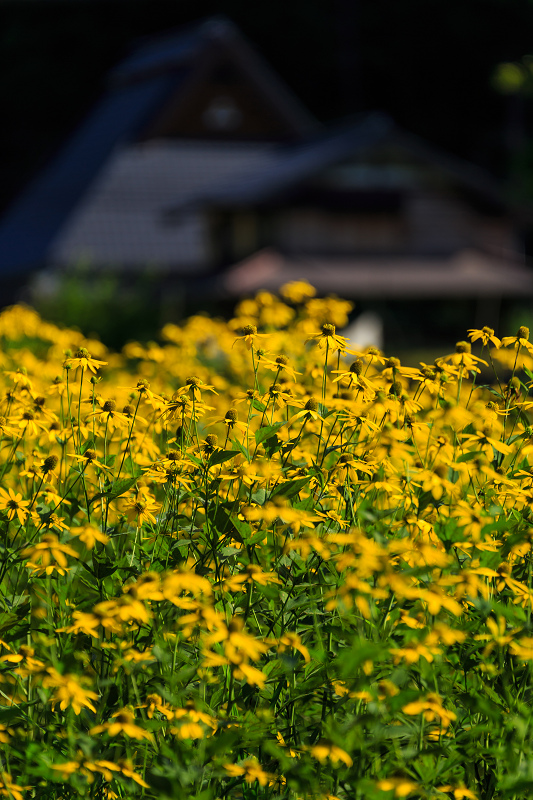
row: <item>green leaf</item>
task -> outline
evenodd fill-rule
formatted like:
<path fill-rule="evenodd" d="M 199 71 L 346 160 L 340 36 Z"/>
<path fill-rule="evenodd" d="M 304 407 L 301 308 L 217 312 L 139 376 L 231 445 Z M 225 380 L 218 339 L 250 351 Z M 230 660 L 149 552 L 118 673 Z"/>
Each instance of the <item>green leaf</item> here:
<path fill-rule="evenodd" d="M 241 520 L 235 515 L 231 515 L 231 522 L 244 541 L 246 541 L 250 535 L 252 529 L 249 523 L 243 520 Z"/>
<path fill-rule="evenodd" d="M 218 508 L 209 510 L 208 518 L 212 526 L 217 532 L 220 535 L 227 535 L 239 541 L 243 541 L 237 525 L 240 521 L 235 519 L 226 509 L 220 506 Z"/>
<path fill-rule="evenodd" d="M 311 477 L 305 477 L 298 479 L 287 481 L 275 487 L 270 495 L 270 499 L 277 496 L 282 496 L 290 498 L 298 494 L 309 481 Z"/>
<path fill-rule="evenodd" d="M 346 444 L 341 444 L 332 446 L 326 448 L 324 455 L 328 455 L 330 453 L 340 449 L 346 448 Z"/>
<path fill-rule="evenodd" d="M 253 492 L 251 497 L 252 501 L 260 505 L 264 504 L 266 500 L 266 492 L 264 488 L 260 487 L 254 492 Z"/>
<path fill-rule="evenodd" d="M 249 460 L 250 462 L 250 455 L 248 450 L 241 442 L 236 439 L 233 439 L 232 442 L 239 450 L 244 456 L 248 462 Z"/>
<path fill-rule="evenodd" d="M 334 411 L 329 411 L 327 407 L 321 403 L 319 403 L 318 406 L 318 412 L 323 419 L 327 418 Z"/>
<path fill-rule="evenodd" d="M 108 499 L 110 501 L 124 494 L 137 482 L 138 478 L 129 478 L 120 480 L 115 482 L 109 491 L 96 493 L 88 502 L 92 503 L 99 499 L 104 498 Z"/>
<path fill-rule="evenodd" d="M 270 459 L 276 451 L 277 452 L 281 447 L 281 443 L 276 434 L 268 438 L 264 444 L 266 454 Z"/>
<path fill-rule="evenodd" d="M 14 613 L 9 611 L 0 613 L 0 632 L 5 630 L 9 630 L 12 626 L 18 622 L 18 616 Z"/>
<path fill-rule="evenodd" d="M 30 624 L 28 623 L 26 624 L 22 624 L 12 628 L 7 632 L 3 633 L 2 637 L 4 641 L 9 642 L 25 641 L 30 630 Z"/>
<path fill-rule="evenodd" d="M 458 464 L 459 463 L 470 461 L 475 459 L 482 455 L 482 451 L 474 451 L 472 452 L 468 452 L 461 455 L 456 459 Z"/>
<path fill-rule="evenodd" d="M 207 468 L 223 463 L 241 453 L 237 450 L 219 450 L 212 453 L 207 463 Z"/>
<path fill-rule="evenodd" d="M 270 426 L 263 427 L 256 431 L 255 436 L 257 446 L 267 439 L 271 437 L 282 427 L 288 423 L 284 421 L 282 422 L 277 422 Z"/>
<path fill-rule="evenodd" d="M 8 708 L 4 708 L 0 709 L 0 722 L 4 724 L 11 724 L 21 718 L 28 722 L 30 719 L 25 709 L 27 709 L 39 703 L 41 700 L 35 700 L 31 702 L 27 702 L 12 706 Z"/>
<path fill-rule="evenodd" d="M 360 665 L 367 660 L 376 661 L 382 659 L 386 647 L 363 640 L 354 640 L 351 648 L 345 650 L 338 658 L 338 664 L 340 668 L 340 673 L 343 678 L 354 678 Z"/>
<path fill-rule="evenodd" d="M 118 564 L 110 564 L 98 561 L 93 555 L 92 564 L 92 572 L 97 579 L 98 580 L 102 580 L 115 572 L 118 568 Z"/>
<path fill-rule="evenodd" d="M 248 545 L 253 545 L 264 540 L 267 536 L 267 531 L 263 529 L 258 531 L 257 531 L 251 536 L 244 541 Z"/>
<path fill-rule="evenodd" d="M 224 557 L 229 557 L 241 554 L 242 556 L 242 551 L 238 548 L 231 546 L 224 546 L 220 551 L 221 555 Z"/>
<path fill-rule="evenodd" d="M 236 507 L 234 502 L 229 502 L 225 503 L 221 503 L 217 506 L 211 506 L 208 513 L 208 517 L 212 526 L 221 535 L 229 536 L 242 543 L 250 534 L 252 529 L 249 523 L 244 520 L 241 520 L 235 512 Z"/>

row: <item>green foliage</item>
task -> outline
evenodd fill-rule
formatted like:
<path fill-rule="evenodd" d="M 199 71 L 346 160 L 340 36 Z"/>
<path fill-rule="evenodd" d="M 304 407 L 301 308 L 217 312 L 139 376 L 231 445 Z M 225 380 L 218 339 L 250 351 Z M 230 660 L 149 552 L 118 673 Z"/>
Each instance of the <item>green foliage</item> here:
<path fill-rule="evenodd" d="M 335 298 L 315 299 L 313 287 L 298 282 L 283 288 L 285 302 L 266 293 L 241 304 L 229 324 L 199 316 L 162 331 L 163 344 L 128 344 L 121 355 L 43 321 L 32 310 L 17 307 L 0 315 L 3 367 L 0 445 L 0 795 L 17 799 L 203 798 L 386 800 L 403 797 L 506 800 L 527 795 L 532 781 L 533 625 L 531 475 L 533 349 L 526 326 L 500 341 L 489 328 L 468 331 L 480 354 L 463 341 L 429 367 L 409 368 L 371 348 L 356 354 L 364 369 L 351 372 L 347 341 L 334 332 L 345 320 L 351 305 Z M 481 366 L 494 368 L 494 383 L 478 386 Z"/>

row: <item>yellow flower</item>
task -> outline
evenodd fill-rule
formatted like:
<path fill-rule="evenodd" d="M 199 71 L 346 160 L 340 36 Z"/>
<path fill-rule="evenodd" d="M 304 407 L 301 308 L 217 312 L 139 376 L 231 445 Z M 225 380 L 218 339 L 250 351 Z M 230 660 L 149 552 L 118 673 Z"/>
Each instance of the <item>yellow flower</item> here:
<path fill-rule="evenodd" d="M 97 700 L 99 695 L 93 691 L 85 688 L 78 682 L 77 676 L 69 674 L 65 675 L 61 675 L 52 667 L 48 667 L 46 671 L 48 674 L 43 678 L 42 682 L 43 688 L 54 688 L 55 692 L 50 701 L 53 709 L 58 703 L 62 711 L 71 706 L 77 716 L 81 713 L 82 708 L 88 708 L 96 714 L 96 709 L 90 700 Z"/>
<path fill-rule="evenodd" d="M 379 781 L 375 786 L 382 791 L 389 791 L 394 790 L 394 796 L 400 798 L 406 797 L 410 794 L 418 789 L 418 784 L 411 780 L 401 777 L 392 777 Z"/>
<path fill-rule="evenodd" d="M 255 325 L 251 324 L 243 325 L 242 332 L 243 335 L 238 337 L 234 340 L 233 345 L 238 341 L 244 341 L 245 345 L 249 351 L 252 347 L 256 338 L 267 338 L 269 334 L 259 334 Z"/>
<path fill-rule="evenodd" d="M 113 432 L 117 428 L 128 428 L 130 424 L 129 417 L 124 414 L 117 411 L 116 408 L 116 402 L 113 400 L 107 400 L 101 404 L 100 408 L 92 412 L 87 415 L 87 421 L 92 418 L 100 420 L 98 421 L 107 426 L 109 432 Z"/>
<path fill-rule="evenodd" d="M 453 794 L 454 800 L 478 800 L 478 795 L 468 789 L 462 784 L 454 788 L 452 785 L 445 785 L 436 787 L 438 791 L 443 792 L 452 792 Z"/>
<path fill-rule="evenodd" d="M 424 642 L 413 642 L 406 645 L 402 648 L 391 648 L 390 651 L 394 658 L 394 663 L 397 664 L 403 659 L 408 665 L 418 663 L 420 656 L 424 658 L 430 663 L 434 660 L 434 656 L 443 652 L 436 646 L 428 647 Z"/>
<path fill-rule="evenodd" d="M 7 436 L 16 436 L 17 434 L 16 430 L 10 427 L 10 421 L 4 416 L 0 414 L 0 437 Z"/>
<path fill-rule="evenodd" d="M 261 358 L 261 364 L 270 370 L 275 372 L 279 375 L 282 371 L 287 373 L 296 382 L 296 376 L 302 374 L 289 365 L 289 359 L 283 355 L 279 355 L 273 360 L 265 358 Z"/>
<path fill-rule="evenodd" d="M 526 348 L 530 355 L 533 354 L 533 346 L 529 341 L 530 330 L 525 326 L 520 326 L 515 336 L 511 336 L 502 338 L 501 343 L 504 347 L 513 346 L 517 349 L 520 347 Z"/>
<path fill-rule="evenodd" d="M 59 517 L 54 513 L 48 513 L 46 516 L 42 517 L 43 526 L 45 530 L 50 530 L 53 528 L 61 532 L 64 530 L 68 530 L 68 526 L 64 522 L 64 518 Z"/>
<path fill-rule="evenodd" d="M 460 366 L 469 371 L 480 372 L 478 364 L 482 364 L 488 366 L 487 362 L 480 358 L 471 354 L 471 343 L 464 341 L 460 341 L 456 343 L 456 352 L 439 358 L 435 362 L 437 367 L 441 367 L 448 361 L 455 366 Z"/>
<path fill-rule="evenodd" d="M 97 370 L 102 366 L 107 365 L 108 362 L 99 361 L 93 358 L 86 348 L 81 348 L 76 352 L 74 357 L 68 358 L 65 362 L 65 366 L 68 366 L 71 370 L 80 367 L 84 370 L 87 368 L 95 374 Z"/>
<path fill-rule="evenodd" d="M 187 708 L 175 710 L 174 719 L 179 722 L 178 727 L 172 727 L 170 732 L 182 739 L 196 739 L 203 738 L 207 735 L 211 735 L 217 728 L 217 721 L 207 713 L 199 711 L 190 703 Z"/>
<path fill-rule="evenodd" d="M 360 392 L 364 401 L 370 401 L 374 399 L 377 388 L 374 384 L 361 373 L 364 365 L 361 359 L 357 359 L 350 366 L 348 370 L 333 370 L 331 373 L 338 376 L 332 382 L 341 382 L 341 386 L 348 388 L 355 388 L 358 393 Z"/>
<path fill-rule="evenodd" d="M 270 525 L 279 519 L 283 523 L 290 525 L 294 533 L 298 533 L 301 527 L 314 527 L 314 522 L 320 522 L 320 517 L 313 513 L 300 509 L 293 508 L 280 497 L 275 497 L 273 501 L 266 502 L 263 506 L 243 507 L 243 516 L 248 521 L 262 520 Z"/>
<path fill-rule="evenodd" d="M 320 332 L 313 334 L 306 339 L 306 342 L 317 340 L 317 345 L 323 349 L 327 348 L 329 351 L 334 352 L 338 350 L 345 351 L 349 339 L 336 334 L 336 326 L 331 323 L 324 323 Z"/>
<path fill-rule="evenodd" d="M 335 744 L 322 741 L 311 748 L 311 755 L 324 764 L 328 759 L 335 765 L 341 762 L 350 768 L 353 763 L 353 759 L 342 749 Z"/>
<path fill-rule="evenodd" d="M 288 425 L 291 426 L 300 418 L 306 421 L 313 419 L 318 421 L 321 417 L 318 408 L 318 403 L 315 399 L 311 397 L 305 403 L 302 410 L 293 415 L 289 420 Z M 292 405 L 298 405 L 301 403 L 293 401 Z"/>
<path fill-rule="evenodd" d="M 447 728 L 451 722 L 457 718 L 454 712 L 446 710 L 442 705 L 440 696 L 434 693 L 429 693 L 423 699 L 409 703 L 401 709 L 403 712 L 409 715 L 414 715 L 423 714 L 425 720 L 429 722 L 437 720 L 442 728 Z"/>
<path fill-rule="evenodd" d="M 72 761 L 68 762 L 65 762 L 58 764 L 51 765 L 50 768 L 60 773 L 62 778 L 66 781 L 71 776 L 80 770 L 80 763 L 77 761 Z"/>
<path fill-rule="evenodd" d="M 338 513 L 332 510 L 329 510 L 325 512 L 318 511 L 316 512 L 318 516 L 324 518 L 324 520 L 329 520 L 328 525 L 329 530 L 332 521 L 342 529 L 349 527 L 349 522 L 341 517 Z"/>
<path fill-rule="evenodd" d="M 498 349 L 501 345 L 501 340 L 494 335 L 494 330 L 487 326 L 486 326 L 481 329 L 469 329 L 467 332 L 472 342 L 476 341 L 480 339 L 485 347 L 491 342 Z"/>
<path fill-rule="evenodd" d="M 45 667 L 44 663 L 34 657 L 34 649 L 25 645 L 19 645 L 18 653 L 14 653 L 0 657 L 0 662 L 5 662 L 9 664 L 16 664 L 21 665 L 13 668 L 13 672 L 21 677 L 27 677 L 30 675 L 37 675 L 42 673 Z"/>
<path fill-rule="evenodd" d="M 71 533 L 75 536 L 79 538 L 82 543 L 86 546 L 88 550 L 92 550 L 97 542 L 99 542 L 105 545 L 109 542 L 109 537 L 101 532 L 100 530 L 93 525 L 86 525 L 84 526 L 71 528 Z"/>
<path fill-rule="evenodd" d="M 132 597 L 127 594 L 116 600 L 110 600 L 101 602 L 94 606 L 93 613 L 100 617 L 100 624 L 105 628 L 113 632 L 121 632 L 121 627 L 118 621 L 125 622 L 134 622 L 138 625 L 148 623 L 152 617 L 151 611 L 147 609 L 143 602 Z"/>
<path fill-rule="evenodd" d="M 29 393 L 33 393 L 33 385 L 31 380 L 27 376 L 27 372 L 25 367 L 21 367 L 14 372 L 12 371 L 4 370 L 4 374 L 12 380 L 18 388 L 19 384 L 21 389 L 26 389 Z"/>
<path fill-rule="evenodd" d="M 4 724 L 0 724 L 0 743 L 5 744 L 9 742 L 10 738 L 13 734 L 13 730 L 11 728 L 7 728 Z"/>
<path fill-rule="evenodd" d="M 153 742 L 153 737 L 151 733 L 146 731 L 135 723 L 135 718 L 132 712 L 128 708 L 124 708 L 112 715 L 116 722 L 110 722 L 93 727 L 89 732 L 90 736 L 101 732 L 106 732 L 110 736 L 115 736 L 119 734 L 123 734 L 131 738 L 139 740 L 146 739 Z"/>
<path fill-rule="evenodd" d="M 209 646 L 216 642 L 222 642 L 225 654 L 227 658 L 231 663 L 239 665 L 250 660 L 257 661 L 268 649 L 268 645 L 252 636 L 244 631 L 244 621 L 236 616 L 228 625 L 222 625 L 219 630 L 208 635 L 205 640 L 206 644 Z"/>
<path fill-rule="evenodd" d="M 158 711 L 165 716 L 168 720 L 172 720 L 175 714 L 173 709 L 168 704 L 164 702 L 161 696 L 157 694 L 149 694 L 146 698 L 146 703 L 136 707 L 139 708 L 147 708 L 147 715 L 149 719 L 153 719 L 155 711 Z"/>
<path fill-rule="evenodd" d="M 101 618 L 94 614 L 77 611 L 73 611 L 73 624 L 62 628 L 58 628 L 56 632 L 63 632 L 76 634 L 81 633 L 97 638 L 99 637 L 99 633 L 98 629 L 101 624 Z M 121 631 L 120 625 L 117 630 Z"/>
<path fill-rule="evenodd" d="M 159 509 L 162 505 L 145 496 L 140 499 L 135 497 L 131 498 L 126 505 L 126 514 L 129 522 L 135 522 L 136 526 L 140 526 L 146 521 L 157 524 L 156 517 L 151 513 Z"/>
<path fill-rule="evenodd" d="M 533 660 L 533 637 L 523 637 L 517 641 L 511 641 L 509 648 L 512 654 L 521 660 L 526 661 Z"/>
<path fill-rule="evenodd" d="M 96 450 L 91 449 L 87 449 L 82 455 L 72 454 L 66 454 L 71 458 L 78 460 L 84 463 L 84 468 L 91 466 L 99 468 L 103 470 L 108 470 L 112 469 L 101 462 L 97 460 L 97 454 Z"/>
<path fill-rule="evenodd" d="M 122 774 L 132 779 L 139 785 L 145 788 L 150 788 L 149 784 L 142 778 L 133 770 L 133 765 L 131 761 L 127 759 L 123 759 L 119 761 L 119 764 Z"/>
<path fill-rule="evenodd" d="M 482 652 L 485 659 L 492 651 L 495 647 L 502 648 L 514 640 L 517 630 L 511 630 L 507 631 L 507 623 L 504 617 L 500 615 L 496 621 L 489 617 L 486 620 L 486 626 L 490 629 L 490 634 L 479 634 L 475 636 L 475 640 L 490 640 Z"/>
<path fill-rule="evenodd" d="M 493 460 L 493 448 L 500 453 L 507 455 L 512 452 L 512 447 L 509 445 L 493 438 L 488 435 L 489 431 L 485 430 L 481 431 L 477 430 L 475 434 L 461 434 L 461 437 L 467 446 L 472 446 L 484 452 L 490 462 Z"/>
<path fill-rule="evenodd" d="M 79 760 L 67 762 L 51 765 L 51 769 L 55 770 L 60 773 L 64 780 L 68 780 L 71 775 L 80 772 L 86 777 L 89 784 L 94 783 L 94 778 L 93 773 L 97 773 L 102 775 L 105 781 L 112 781 L 115 773 L 120 773 L 130 778 L 140 785 L 146 788 L 150 788 L 148 784 L 133 770 L 132 763 L 128 760 L 121 760 L 117 763 L 106 760 L 91 761 L 84 758 L 81 750 L 78 756 Z M 104 790 L 106 798 L 116 798 L 119 796 L 109 790 Z"/>
<path fill-rule="evenodd" d="M 129 389 L 133 391 L 138 392 L 142 399 L 149 403 L 153 408 L 158 409 L 165 403 L 161 396 L 154 393 L 150 388 L 150 383 L 146 380 L 140 379 L 134 387 L 120 387 L 118 388 Z M 136 420 L 140 419 L 137 415 Z"/>
<path fill-rule="evenodd" d="M 0 510 L 6 510 L 9 521 L 12 520 L 16 515 L 21 525 L 24 523 L 28 516 L 29 512 L 29 501 L 24 501 L 21 493 L 16 493 L 10 488 L 6 491 L 0 487 Z"/>
<path fill-rule="evenodd" d="M 272 583 L 276 583 L 281 584 L 282 582 L 275 572 L 264 572 L 261 567 L 250 563 L 246 568 L 246 572 L 249 579 L 261 585 L 265 586 Z"/>
<path fill-rule="evenodd" d="M 238 412 L 234 409 L 230 409 L 225 413 L 224 417 L 213 417 L 208 424 L 208 428 L 218 423 L 226 425 L 228 429 L 228 433 L 236 428 L 244 434 L 247 430 L 247 425 L 246 425 L 238 420 Z"/>
<path fill-rule="evenodd" d="M 184 599 L 190 600 L 182 597 L 182 592 L 188 592 L 195 597 L 207 597 L 211 596 L 213 591 L 210 582 L 205 577 L 195 574 L 192 568 L 190 569 L 176 570 L 165 575 L 162 582 L 161 589 L 164 598 L 168 600 L 176 606 L 181 607 Z M 212 610 L 206 607 L 203 612 L 208 613 Z M 192 606 L 188 605 L 184 607 L 190 608 Z M 219 619 L 216 615 L 213 619 Z M 183 617 L 179 620 L 183 623 Z"/>
<path fill-rule="evenodd" d="M 233 673 L 237 680 L 245 680 L 248 684 L 253 686 L 256 685 L 261 689 L 265 687 L 267 676 L 260 670 L 246 663 L 240 663 L 239 665 L 233 667 Z"/>
<path fill-rule="evenodd" d="M 349 314 L 353 307 L 353 303 L 334 296 L 330 296 L 325 298 L 310 298 L 305 307 L 306 316 L 311 320 L 317 322 L 326 319 L 338 327 L 343 327 L 348 324 Z"/>
<path fill-rule="evenodd" d="M 198 376 L 191 376 L 186 379 L 186 384 L 177 390 L 177 394 L 180 395 L 188 393 L 196 400 L 201 400 L 201 391 L 209 391 L 217 395 L 219 394 L 212 385 L 205 384 Z"/>
<path fill-rule="evenodd" d="M 12 782 L 11 774 L 6 772 L 0 772 L 0 795 L 9 798 L 12 800 L 24 800 L 22 792 L 31 788 L 28 786 L 20 786 Z"/>
<path fill-rule="evenodd" d="M 280 291 L 281 296 L 286 300 L 295 304 L 299 304 L 316 295 L 316 289 L 306 281 L 292 281 L 281 286 Z"/>
<path fill-rule="evenodd" d="M 243 761 L 240 765 L 232 764 L 223 764 L 224 768 L 230 776 L 237 777 L 242 776 L 247 783 L 252 784 L 257 780 L 261 786 L 266 786 L 269 780 L 273 779 L 275 776 L 263 770 L 257 760 L 254 758 Z"/>
<path fill-rule="evenodd" d="M 310 662 L 310 656 L 309 651 L 302 643 L 300 637 L 297 633 L 286 632 L 279 640 L 278 647 L 278 652 L 284 652 L 289 647 L 296 649 L 302 654 L 307 664 Z"/>
<path fill-rule="evenodd" d="M 49 575 L 56 571 L 63 576 L 68 571 L 67 566 L 67 555 L 77 559 L 79 558 L 78 553 L 70 546 L 60 542 L 55 534 L 48 533 L 43 536 L 41 541 L 21 551 L 21 556 L 33 559 L 33 561 L 27 563 L 27 567 L 36 573 L 45 573 Z"/>

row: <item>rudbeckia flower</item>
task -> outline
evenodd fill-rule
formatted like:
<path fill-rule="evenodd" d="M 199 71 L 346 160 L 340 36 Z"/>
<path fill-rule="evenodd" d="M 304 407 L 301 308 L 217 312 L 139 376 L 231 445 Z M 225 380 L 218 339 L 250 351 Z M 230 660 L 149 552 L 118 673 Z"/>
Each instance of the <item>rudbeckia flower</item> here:
<path fill-rule="evenodd" d="M 24 523 L 29 513 L 29 502 L 22 499 L 22 494 L 14 492 L 12 488 L 8 488 L 7 491 L 1 488 L 0 489 L 0 510 L 6 510 L 9 521 L 10 520 L 17 516 L 21 525 Z"/>
<path fill-rule="evenodd" d="M 500 339 L 494 335 L 494 330 L 487 326 L 485 326 L 481 329 L 469 329 L 467 332 L 472 342 L 479 340 L 481 340 L 483 346 L 487 346 L 489 343 L 493 344 L 496 348 L 500 347 L 502 343 Z"/>
<path fill-rule="evenodd" d="M 323 349 L 328 348 L 332 353 L 338 350 L 345 351 L 348 342 L 347 338 L 337 335 L 335 325 L 331 323 L 324 323 L 321 331 L 308 337 L 305 342 L 316 340 L 317 346 Z"/>
<path fill-rule="evenodd" d="M 249 351 L 252 347 L 256 338 L 267 338 L 269 334 L 259 334 L 255 325 L 251 324 L 243 325 L 242 331 L 242 335 L 238 337 L 234 340 L 233 345 L 238 341 L 244 341 L 245 345 Z"/>
<path fill-rule="evenodd" d="M 129 737 L 140 740 L 144 739 L 153 740 L 152 734 L 139 726 L 135 722 L 135 718 L 132 712 L 125 707 L 111 716 L 115 721 L 93 727 L 89 732 L 90 736 L 101 732 L 107 732 L 109 736 L 115 736 L 119 734 L 124 734 Z"/>
<path fill-rule="evenodd" d="M 70 369 L 75 369 L 79 367 L 83 370 L 88 369 L 95 374 L 98 369 L 109 362 L 99 361 L 93 358 L 86 348 L 81 348 L 75 353 L 74 357 L 71 357 L 66 360 L 64 365 Z"/>
<path fill-rule="evenodd" d="M 520 326 L 517 331 L 516 335 L 502 338 L 501 343 L 503 347 L 514 346 L 517 350 L 520 346 L 526 348 L 530 355 L 533 355 L 533 346 L 529 340 L 530 331 L 528 327 L 524 326 Z"/>

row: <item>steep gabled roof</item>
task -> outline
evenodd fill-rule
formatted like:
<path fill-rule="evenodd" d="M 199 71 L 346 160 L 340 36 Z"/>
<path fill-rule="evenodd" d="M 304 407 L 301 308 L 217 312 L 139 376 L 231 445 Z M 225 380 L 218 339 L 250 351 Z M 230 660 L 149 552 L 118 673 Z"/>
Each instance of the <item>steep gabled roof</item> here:
<path fill-rule="evenodd" d="M 252 82 L 263 103 L 269 104 L 296 136 L 305 136 L 319 127 L 319 123 L 276 75 L 269 66 L 249 44 L 234 24 L 224 16 L 217 16 L 153 40 L 140 47 L 111 73 L 111 82 L 118 86 L 142 80 L 193 62 L 199 62 L 201 57 L 211 50 L 216 57 L 225 56 Z"/>
<path fill-rule="evenodd" d="M 447 176 L 453 181 L 498 206 L 509 207 L 509 203 L 497 181 L 482 168 L 439 150 L 421 139 L 398 128 L 387 114 L 376 112 L 367 115 L 361 119 L 323 130 L 311 139 L 304 142 L 280 147 L 277 163 L 250 174 L 243 175 L 230 183 L 214 184 L 209 191 L 188 200 L 188 205 L 228 207 L 246 207 L 252 204 L 260 205 L 282 195 L 308 180 L 314 178 L 322 171 L 353 157 L 373 146 L 391 146 L 432 167 Z M 514 212 L 531 222 L 532 214 L 530 209 L 514 208 Z M 169 218 L 181 208 L 177 205 L 166 210 Z"/>
<path fill-rule="evenodd" d="M 96 269 L 115 267 L 130 271 L 146 269 L 147 265 L 158 270 L 170 270 L 175 274 L 190 274 L 211 269 L 210 232 L 207 217 L 202 211 L 183 215 L 171 225 L 164 224 L 161 210 L 170 204 L 179 203 L 206 190 L 212 183 L 231 182 L 234 176 L 256 171 L 264 165 L 275 161 L 276 146 L 266 142 L 205 141 L 198 140 L 161 139 L 145 143 L 117 148 L 72 214 L 48 247 L 52 265 L 66 267 L 82 260 Z"/>
<path fill-rule="evenodd" d="M 115 146 L 134 135 L 147 118 L 166 97 L 170 88 L 175 85 L 175 76 L 163 74 L 149 81 L 125 87 L 120 91 L 108 93 L 81 128 L 76 132 L 67 145 L 30 185 L 8 210 L 0 224 L 0 274 L 6 276 L 23 275 L 45 264 L 49 244 L 74 208 Z"/>
<path fill-rule="evenodd" d="M 97 106 L 60 152 L 26 189 L 7 211 L 0 224 L 0 276 L 23 275 L 47 263 L 50 244 L 115 148 L 136 140 L 170 100 L 186 89 L 195 72 L 195 62 L 204 52 L 213 48 L 223 51 L 246 71 L 247 76 L 285 119 L 293 131 L 308 132 L 316 123 L 246 42 L 232 23 L 222 18 L 213 18 L 165 36 L 148 40 L 133 49 L 132 53 L 111 73 L 108 90 Z"/>
<path fill-rule="evenodd" d="M 261 203 L 314 175 L 321 170 L 382 139 L 392 127 L 392 121 L 384 114 L 375 113 L 370 115 L 362 121 L 340 129 L 330 129 L 305 142 L 279 148 L 277 163 L 228 183 L 215 184 L 209 191 L 188 200 L 188 204 L 223 206 L 245 206 L 251 203 Z M 180 211 L 180 206 L 166 210 L 170 214 Z"/>

